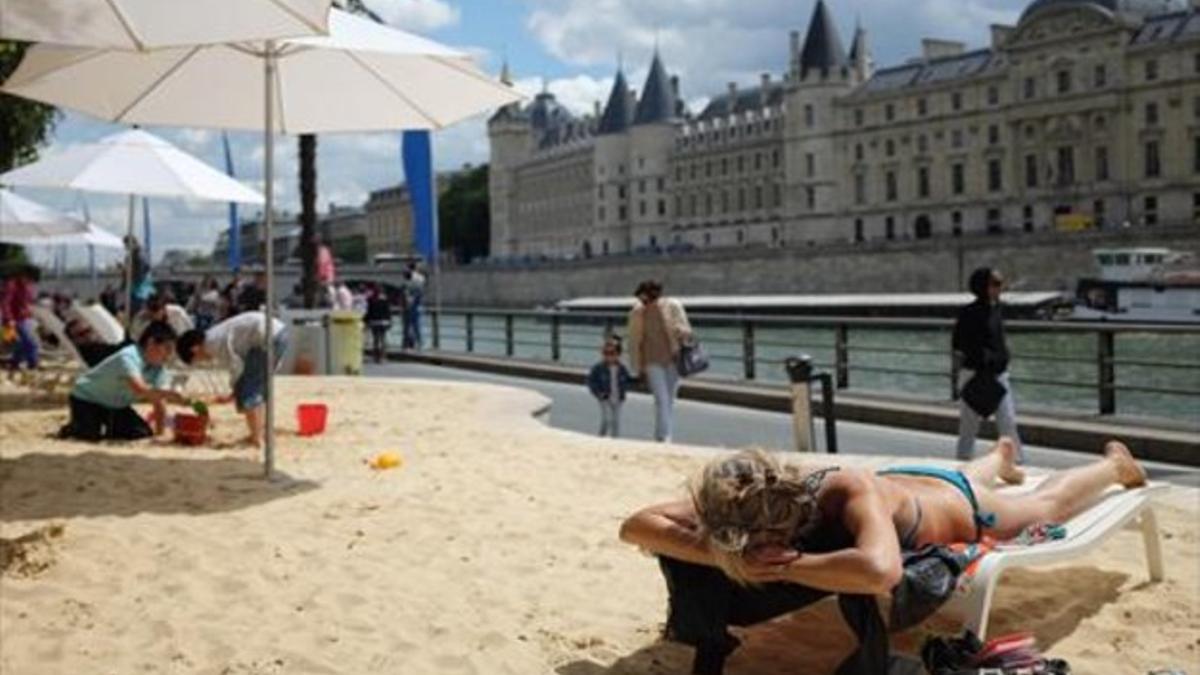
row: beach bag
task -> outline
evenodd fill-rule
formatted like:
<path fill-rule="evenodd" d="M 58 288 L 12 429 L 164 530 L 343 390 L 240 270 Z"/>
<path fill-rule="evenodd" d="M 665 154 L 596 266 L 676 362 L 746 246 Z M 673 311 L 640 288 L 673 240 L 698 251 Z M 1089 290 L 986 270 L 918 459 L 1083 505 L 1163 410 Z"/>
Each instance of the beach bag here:
<path fill-rule="evenodd" d="M 694 338 L 681 343 L 676 364 L 678 372 L 681 377 L 687 377 L 707 370 L 710 364 L 708 357 L 698 342 Z"/>
<path fill-rule="evenodd" d="M 991 373 L 977 372 L 963 387 L 960 394 L 964 402 L 977 414 L 986 419 L 995 413 L 1004 397 L 1007 393 L 1007 389 Z"/>

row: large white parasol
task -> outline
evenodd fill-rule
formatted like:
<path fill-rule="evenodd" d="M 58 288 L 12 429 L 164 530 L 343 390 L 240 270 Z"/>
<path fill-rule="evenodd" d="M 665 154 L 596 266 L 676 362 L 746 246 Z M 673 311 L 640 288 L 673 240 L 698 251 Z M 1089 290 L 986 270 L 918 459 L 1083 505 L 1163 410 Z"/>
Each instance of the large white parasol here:
<path fill-rule="evenodd" d="M 267 306 L 274 309 L 273 252 L 273 146 L 275 133 L 310 133 L 439 128 L 520 99 L 520 94 L 479 71 L 467 54 L 415 35 L 385 27 L 338 10 L 330 10 L 328 36 L 276 41 L 243 42 L 160 50 L 144 53 L 37 45 L 29 50 L 23 62 L 1 89 L 7 93 L 125 123 L 264 130 L 264 158 Z M 266 474 L 271 475 L 274 454 L 272 376 L 267 377 Z M 267 341 L 268 362 L 272 362 L 272 343 Z"/>

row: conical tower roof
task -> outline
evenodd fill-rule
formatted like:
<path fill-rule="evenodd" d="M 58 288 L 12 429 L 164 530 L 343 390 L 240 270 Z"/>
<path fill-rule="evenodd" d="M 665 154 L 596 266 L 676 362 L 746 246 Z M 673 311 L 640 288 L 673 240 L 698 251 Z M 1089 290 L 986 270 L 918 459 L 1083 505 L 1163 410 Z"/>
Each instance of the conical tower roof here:
<path fill-rule="evenodd" d="M 601 118 L 597 133 L 602 134 L 621 133 L 629 128 L 634 118 L 634 112 L 628 92 L 629 88 L 622 70 L 618 70 L 608 101 Z"/>
<path fill-rule="evenodd" d="M 861 59 L 870 57 L 866 31 L 859 25 L 857 24 L 852 44 L 848 57 L 850 63 L 855 64 Z"/>
<path fill-rule="evenodd" d="M 669 77 L 661 61 L 658 51 L 655 50 L 649 73 L 642 91 L 642 95 L 635 112 L 634 124 L 638 125 L 660 123 L 674 119 L 677 106 L 675 94 Z"/>
<path fill-rule="evenodd" d="M 818 0 L 812 18 L 800 57 L 800 72 L 802 78 L 808 70 L 820 70 L 826 73 L 833 69 L 845 67 L 847 64 L 845 51 L 842 45 L 839 33 L 832 16 L 823 0 Z"/>

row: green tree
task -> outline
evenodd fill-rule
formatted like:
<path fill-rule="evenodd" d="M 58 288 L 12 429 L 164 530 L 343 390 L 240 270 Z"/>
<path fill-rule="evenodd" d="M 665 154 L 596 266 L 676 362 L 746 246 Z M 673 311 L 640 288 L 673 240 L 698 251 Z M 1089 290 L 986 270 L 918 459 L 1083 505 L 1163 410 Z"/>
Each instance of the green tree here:
<path fill-rule="evenodd" d="M 461 262 L 468 262 L 474 259 L 488 257 L 490 242 L 490 212 L 488 188 L 488 164 L 455 174 L 450 180 L 449 185 L 439 198 L 438 208 L 440 249 L 454 252 L 455 258 Z"/>
<path fill-rule="evenodd" d="M 36 157 L 38 147 L 45 142 L 53 130 L 58 113 L 53 107 L 0 93 L 0 172 L 5 172 Z M 0 82 L 5 81 L 17 67 L 28 45 L 24 43 L 0 40 Z M 0 265 L 24 261 L 23 248 L 0 244 Z"/>

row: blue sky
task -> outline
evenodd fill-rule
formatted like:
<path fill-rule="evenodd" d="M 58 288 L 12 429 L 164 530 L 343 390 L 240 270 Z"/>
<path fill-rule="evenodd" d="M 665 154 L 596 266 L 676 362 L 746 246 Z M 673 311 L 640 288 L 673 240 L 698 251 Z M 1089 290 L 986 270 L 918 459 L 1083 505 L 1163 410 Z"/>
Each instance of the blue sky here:
<path fill-rule="evenodd" d="M 633 86 L 640 88 L 653 49 L 658 45 L 668 70 L 680 76 L 683 96 L 693 106 L 702 105 L 708 95 L 724 91 L 727 81 L 753 87 L 762 71 L 779 78 L 786 67 L 789 30 L 805 31 L 816 0 L 364 0 L 390 24 L 469 50 L 487 72 L 497 74 L 506 56 L 519 89 L 531 94 L 546 86 L 577 114 L 590 111 L 593 100 L 605 100 L 619 57 Z M 976 47 L 986 45 L 990 23 L 1014 23 L 1028 0 L 828 0 L 847 48 L 857 21 L 866 28 L 877 64 L 892 65 L 918 54 L 921 37 L 956 38 Z M 322 136 L 318 149 L 319 204 L 362 204 L 370 191 L 402 181 L 398 134 Z M 223 205 L 151 200 L 150 208 L 156 258 L 169 248 L 209 249 L 226 221 Z M 437 134 L 434 159 L 441 169 L 487 161 L 487 142 L 483 116 Z M 215 166 L 223 166 L 219 133 L 200 130 L 151 129 Z M 60 120 L 49 153 L 69 144 L 94 140 L 118 128 L 70 113 Z M 279 145 L 277 200 L 287 210 L 297 209 L 295 140 L 282 138 Z M 231 135 L 238 176 L 261 190 L 259 138 L 251 133 Z M 125 201 L 119 198 L 88 194 L 86 198 L 93 220 L 107 229 L 120 232 L 125 224 Z M 25 195 L 62 209 L 79 211 L 81 196 L 54 191 L 26 190 Z M 80 263 L 84 256 L 75 252 L 71 260 Z"/>

